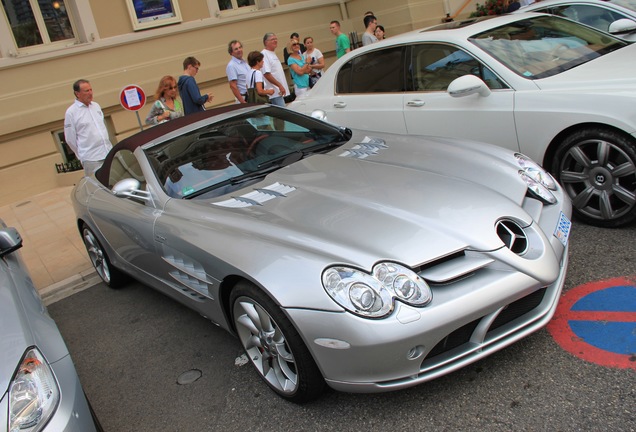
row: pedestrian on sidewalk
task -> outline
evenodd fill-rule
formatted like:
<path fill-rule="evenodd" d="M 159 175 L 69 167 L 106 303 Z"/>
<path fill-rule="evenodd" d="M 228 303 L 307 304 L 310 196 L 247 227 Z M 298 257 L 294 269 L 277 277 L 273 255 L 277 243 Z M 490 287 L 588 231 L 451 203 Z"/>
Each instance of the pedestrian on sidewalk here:
<path fill-rule="evenodd" d="M 198 73 L 201 63 L 194 57 L 187 57 L 183 62 L 183 66 L 184 70 L 178 81 L 178 88 L 182 101 L 185 115 L 205 110 L 205 104 L 212 101 L 213 96 L 211 93 L 202 95 L 194 77 Z"/>
<path fill-rule="evenodd" d="M 93 101 L 93 90 L 89 81 L 85 79 L 79 79 L 73 85 L 73 89 L 76 99 L 74 103 L 66 110 L 64 124 L 64 131 L 66 142 L 83 165 L 86 177 L 91 175 L 100 168 L 106 156 L 112 147 L 104 120 L 104 116 L 100 105 Z"/>

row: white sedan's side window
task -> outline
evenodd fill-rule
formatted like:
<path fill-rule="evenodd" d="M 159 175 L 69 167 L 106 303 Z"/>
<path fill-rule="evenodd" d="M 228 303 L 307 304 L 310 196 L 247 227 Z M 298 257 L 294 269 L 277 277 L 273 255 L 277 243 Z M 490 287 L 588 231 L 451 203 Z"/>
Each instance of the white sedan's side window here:
<path fill-rule="evenodd" d="M 337 79 L 337 93 L 390 93 L 405 92 L 406 86 L 404 72 L 402 67 L 405 47 L 394 47 L 368 52 L 354 58 L 340 69 Z"/>
<path fill-rule="evenodd" d="M 492 89 L 508 88 L 496 75 L 470 54 L 454 46 L 443 44 L 421 44 L 413 46 L 410 70 L 413 81 L 412 86 L 414 91 L 445 91 L 450 83 L 457 78 L 470 74 L 481 78 Z"/>

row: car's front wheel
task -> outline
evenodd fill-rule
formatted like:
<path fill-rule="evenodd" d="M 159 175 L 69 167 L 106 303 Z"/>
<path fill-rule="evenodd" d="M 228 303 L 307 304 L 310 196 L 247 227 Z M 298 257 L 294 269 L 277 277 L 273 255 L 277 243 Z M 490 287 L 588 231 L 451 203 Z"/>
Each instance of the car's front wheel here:
<path fill-rule="evenodd" d="M 277 304 L 273 301 L 261 290 L 249 282 L 241 282 L 234 289 L 231 296 L 231 301 L 234 325 L 238 335 L 248 357 L 268 386 L 285 399 L 299 403 L 310 401 L 318 397 L 324 390 L 325 382 L 311 355 L 299 334 Z"/>
<path fill-rule="evenodd" d="M 120 271 L 112 266 L 111 262 L 102 246 L 90 228 L 84 224 L 82 227 L 82 238 L 90 260 L 96 271 L 105 284 L 112 288 L 119 288 L 125 281 L 125 275 Z"/>
<path fill-rule="evenodd" d="M 618 227 L 636 220 L 636 144 L 634 140 L 615 131 L 602 128 L 586 128 L 570 135 L 559 145 L 552 163 L 551 170 L 572 200 L 575 215 L 581 220 L 592 225 L 607 227 Z"/>

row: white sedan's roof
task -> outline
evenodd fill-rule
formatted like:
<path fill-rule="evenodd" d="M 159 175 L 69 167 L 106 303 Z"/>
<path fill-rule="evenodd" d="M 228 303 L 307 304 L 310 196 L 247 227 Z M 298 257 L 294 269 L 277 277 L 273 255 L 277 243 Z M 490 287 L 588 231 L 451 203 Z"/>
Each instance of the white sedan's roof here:
<path fill-rule="evenodd" d="M 450 22 L 404 33 L 386 39 L 379 42 L 355 49 L 340 59 L 348 58 L 351 53 L 358 54 L 368 50 L 372 50 L 380 48 L 384 46 L 394 46 L 402 43 L 407 44 L 416 41 L 443 41 L 453 43 L 461 43 L 476 34 L 481 33 L 506 24 L 522 20 L 534 16 L 545 16 L 545 14 L 537 13 L 527 13 L 522 15 L 514 15 L 510 14 L 491 17 L 482 17 Z"/>
<path fill-rule="evenodd" d="M 543 0 L 520 8 L 515 13 L 529 12 L 538 9 L 543 9 L 552 6 L 557 6 L 565 4 L 597 5 L 609 7 L 611 9 L 615 9 L 620 10 L 627 14 L 636 16 L 636 0 L 618 0 L 620 1 L 612 0 Z"/>

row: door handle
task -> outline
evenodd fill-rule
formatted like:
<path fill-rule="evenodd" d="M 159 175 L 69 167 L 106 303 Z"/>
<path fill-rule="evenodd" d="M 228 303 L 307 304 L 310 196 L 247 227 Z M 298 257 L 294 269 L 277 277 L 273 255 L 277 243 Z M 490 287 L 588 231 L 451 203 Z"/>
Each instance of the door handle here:
<path fill-rule="evenodd" d="M 407 102 L 407 106 L 414 107 L 421 107 L 425 105 L 425 102 L 421 100 L 413 100 Z"/>
<path fill-rule="evenodd" d="M 347 106 L 346 102 L 342 102 L 336 102 L 332 105 L 336 108 L 345 108 Z"/>

